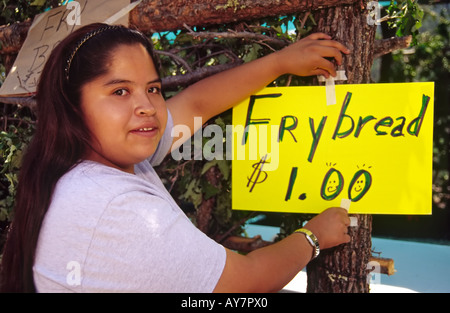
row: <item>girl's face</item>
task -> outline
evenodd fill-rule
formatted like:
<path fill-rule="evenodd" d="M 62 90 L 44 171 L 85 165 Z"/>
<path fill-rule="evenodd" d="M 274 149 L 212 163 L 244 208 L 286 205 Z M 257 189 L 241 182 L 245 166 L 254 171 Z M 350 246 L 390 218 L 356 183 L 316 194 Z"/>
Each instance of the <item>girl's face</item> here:
<path fill-rule="evenodd" d="M 88 152 L 86 158 L 130 173 L 134 173 L 134 165 L 144 160 L 153 154 L 164 132 L 167 120 L 167 110 L 161 91 L 161 82 L 152 60 L 147 51 L 141 44 L 134 45 L 121 45 L 111 53 L 112 57 L 107 66 L 107 73 L 84 85 L 81 90 L 81 106 L 86 120 L 86 124 L 93 136 L 92 147 Z"/>

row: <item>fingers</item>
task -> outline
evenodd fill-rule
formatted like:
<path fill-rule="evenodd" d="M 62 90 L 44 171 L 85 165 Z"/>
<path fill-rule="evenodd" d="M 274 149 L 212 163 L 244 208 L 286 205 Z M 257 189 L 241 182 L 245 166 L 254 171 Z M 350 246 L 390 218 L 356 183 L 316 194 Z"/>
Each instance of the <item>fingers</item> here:
<path fill-rule="evenodd" d="M 351 221 L 349 217 L 347 216 L 344 221 L 345 228 L 346 227 L 350 227 L 351 223 Z"/>
<path fill-rule="evenodd" d="M 350 52 L 343 44 L 331 39 L 329 35 L 322 33 L 315 33 L 281 50 L 279 54 L 279 71 L 282 73 L 289 73 L 301 76 L 322 75 L 328 78 L 331 76 L 336 77 L 336 64 L 341 66 L 343 59 L 343 54 L 346 54 Z"/>
<path fill-rule="evenodd" d="M 344 243 L 348 243 L 352 240 L 351 239 L 350 235 L 346 234 L 344 236 Z"/>
<path fill-rule="evenodd" d="M 323 75 L 327 78 L 330 76 L 328 75 L 334 76 L 332 77 L 336 76 L 336 70 L 334 64 L 330 61 L 324 58 L 320 58 L 316 64 L 316 69 L 314 70 L 313 71 L 312 75 Z M 317 74 L 315 73 L 316 71 L 317 73 Z"/>
<path fill-rule="evenodd" d="M 324 48 L 324 54 L 323 56 L 329 57 L 333 57 L 340 62 L 341 62 L 342 57 L 341 53 L 348 54 L 351 52 L 348 48 L 341 43 L 335 40 L 331 40 L 331 37 L 325 34 L 321 33 L 315 33 L 305 38 L 312 40 L 317 40 L 316 44 Z"/>
<path fill-rule="evenodd" d="M 351 51 L 345 46 L 341 43 L 337 41 L 333 40 L 324 40 L 320 41 L 321 45 L 336 49 L 341 52 L 345 54 L 349 54 Z"/>
<path fill-rule="evenodd" d="M 332 39 L 331 38 L 330 36 L 324 33 L 318 32 L 319 33 L 314 33 L 306 37 L 307 38 L 315 40 L 323 39 L 328 40 Z"/>
<path fill-rule="evenodd" d="M 333 63 L 326 59 L 324 58 L 332 59 L 336 60 L 336 63 L 338 66 L 342 64 L 343 58 L 341 51 L 333 44 L 327 44 L 330 43 L 337 43 L 335 42 L 327 41 L 322 44 L 318 45 L 316 48 L 316 53 L 320 55 L 322 58 L 321 62 L 320 67 L 328 71 L 332 76 L 336 76 L 335 67 Z"/>
<path fill-rule="evenodd" d="M 338 218 L 341 224 L 340 228 L 341 232 L 340 232 L 340 236 L 341 243 L 346 243 L 350 242 L 351 238 L 349 234 L 348 233 L 350 224 L 351 224 L 350 218 L 346 209 L 342 208 L 336 208 L 337 211 L 339 216 Z"/>
<path fill-rule="evenodd" d="M 343 231 L 343 242 L 346 243 L 350 242 L 351 238 L 348 232 L 351 222 L 350 218 L 346 209 L 341 208 L 342 210 L 342 222 L 344 226 Z"/>
<path fill-rule="evenodd" d="M 325 76 L 323 77 L 327 78 L 331 75 L 330 74 L 327 70 L 319 68 L 317 68 L 312 71 L 311 70 L 311 75 L 318 76 Z"/>
<path fill-rule="evenodd" d="M 304 44 L 301 46 L 308 47 L 306 51 L 308 51 L 312 56 L 316 56 L 314 63 L 314 68 L 311 69 L 309 75 L 324 75 L 327 79 L 330 75 L 334 77 L 336 76 L 336 68 L 335 64 L 333 64 L 332 60 L 333 58 L 338 66 L 342 64 L 343 58 L 343 54 L 347 54 L 351 52 L 342 44 L 336 41 L 332 40 L 330 36 L 322 33 L 315 33 L 305 38 Z"/>
<path fill-rule="evenodd" d="M 341 217 L 341 221 L 344 226 L 346 231 L 347 231 L 351 224 L 351 220 L 348 214 L 348 212 L 347 210 L 343 208 L 338 208 L 340 209 Z"/>
<path fill-rule="evenodd" d="M 343 53 L 345 54 L 349 54 L 350 50 L 340 42 L 333 40 L 330 39 L 332 38 L 328 35 L 323 33 L 314 33 L 304 38 L 307 39 L 316 40 L 320 40 L 320 44 L 326 46 L 332 47 L 337 49 Z"/>

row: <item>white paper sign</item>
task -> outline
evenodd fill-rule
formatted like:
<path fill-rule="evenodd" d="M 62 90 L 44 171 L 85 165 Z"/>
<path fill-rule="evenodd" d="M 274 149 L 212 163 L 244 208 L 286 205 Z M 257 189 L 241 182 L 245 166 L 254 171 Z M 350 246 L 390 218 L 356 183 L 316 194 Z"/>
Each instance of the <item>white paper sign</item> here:
<path fill-rule="evenodd" d="M 69 2 L 67 5 L 50 10 L 35 17 L 34 21 L 30 28 L 26 39 L 9 74 L 0 89 L 0 97 L 28 97 L 35 93 L 40 74 L 53 48 L 64 38 L 79 27 L 96 22 L 105 22 L 109 24 L 120 24 L 128 26 L 128 14 L 139 2 L 133 2 L 131 5 L 129 0 L 81 0 Z"/>

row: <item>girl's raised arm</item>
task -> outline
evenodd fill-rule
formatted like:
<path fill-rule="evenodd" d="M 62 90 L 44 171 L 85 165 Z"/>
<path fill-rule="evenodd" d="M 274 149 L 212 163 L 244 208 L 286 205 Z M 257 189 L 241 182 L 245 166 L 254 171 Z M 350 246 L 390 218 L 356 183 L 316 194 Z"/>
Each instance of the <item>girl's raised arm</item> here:
<path fill-rule="evenodd" d="M 327 77 L 331 75 L 335 77 L 336 73 L 333 63 L 325 58 L 334 58 L 339 66 L 342 61 L 342 53 L 348 54 L 349 50 L 342 44 L 333 40 L 328 35 L 321 33 L 315 33 L 279 51 L 237 67 L 209 77 L 194 84 L 167 101 L 167 105 L 174 119 L 174 125 L 187 125 L 194 134 L 194 117 L 201 117 L 204 123 L 212 117 L 225 111 L 266 86 L 281 75 L 288 73 L 300 76 L 323 75 Z"/>

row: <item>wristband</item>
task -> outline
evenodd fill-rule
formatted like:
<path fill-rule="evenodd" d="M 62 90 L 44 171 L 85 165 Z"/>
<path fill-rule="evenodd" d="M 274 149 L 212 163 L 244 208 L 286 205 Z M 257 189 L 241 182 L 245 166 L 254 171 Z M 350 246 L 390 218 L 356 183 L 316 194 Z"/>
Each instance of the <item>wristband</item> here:
<path fill-rule="evenodd" d="M 293 232 L 296 233 L 301 233 L 305 235 L 308 241 L 314 249 L 312 259 L 314 259 L 318 256 L 320 252 L 320 248 L 318 240 L 316 236 L 309 230 L 305 228 L 301 228 Z"/>

